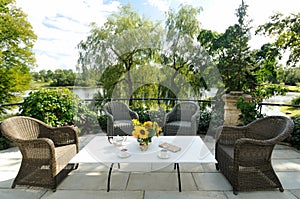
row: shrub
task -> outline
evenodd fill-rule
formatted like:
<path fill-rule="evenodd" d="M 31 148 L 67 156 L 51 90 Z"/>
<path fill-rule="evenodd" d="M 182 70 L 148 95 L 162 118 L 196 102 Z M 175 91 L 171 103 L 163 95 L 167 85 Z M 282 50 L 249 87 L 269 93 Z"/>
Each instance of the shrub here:
<path fill-rule="evenodd" d="M 28 97 L 25 98 L 23 103 L 20 107 L 21 115 L 32 117 L 40 120 L 51 126 L 62 126 L 67 123 L 68 124 L 72 124 L 74 123 L 73 119 L 74 115 L 73 110 L 74 108 L 78 107 L 79 101 L 69 89 L 65 88 L 63 89 L 42 89 L 35 91 L 30 92 Z"/>
<path fill-rule="evenodd" d="M 299 150 L 300 150 L 300 118 L 298 117 L 291 117 L 291 118 L 293 121 L 295 126 L 294 127 L 291 137 L 287 138 L 285 141 L 291 144 L 291 145 Z"/>
<path fill-rule="evenodd" d="M 97 118 L 99 125 L 102 130 L 102 131 L 107 132 L 107 116 L 104 114 L 102 114 L 97 117 Z"/>
<path fill-rule="evenodd" d="M 292 99 L 291 103 L 294 105 L 300 105 L 300 96 L 297 97 Z"/>
<path fill-rule="evenodd" d="M 241 114 L 239 118 L 242 122 L 243 120 L 243 124 L 246 125 L 250 123 L 258 118 L 260 118 L 264 117 L 264 115 L 260 113 L 257 109 L 256 103 L 250 102 L 246 102 L 243 98 L 239 98 L 237 101 L 237 108 L 241 110 Z"/>
<path fill-rule="evenodd" d="M 11 141 L 7 139 L 7 138 L 3 136 L 1 132 L 0 133 L 0 150 L 3 150 L 9 148 L 9 146 L 11 142 Z"/>
<path fill-rule="evenodd" d="M 211 116 L 211 112 L 210 112 L 206 110 L 202 111 L 200 111 L 200 118 L 199 122 L 198 131 L 199 133 L 203 133 L 206 134 L 208 130 L 210 124 Z"/>

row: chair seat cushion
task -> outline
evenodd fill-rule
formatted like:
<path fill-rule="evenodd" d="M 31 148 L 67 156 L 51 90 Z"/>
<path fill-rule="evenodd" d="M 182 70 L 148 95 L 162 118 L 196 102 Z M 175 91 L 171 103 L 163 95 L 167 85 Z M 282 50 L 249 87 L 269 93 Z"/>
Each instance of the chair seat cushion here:
<path fill-rule="evenodd" d="M 176 127 L 174 126 L 179 127 L 187 127 L 187 128 L 191 127 L 191 122 L 185 121 L 172 121 L 174 122 L 170 122 L 165 125 L 169 126 L 173 126 Z"/>
<path fill-rule="evenodd" d="M 217 147 L 219 147 L 219 150 L 221 150 L 231 157 L 233 160 L 234 158 L 234 146 L 232 145 L 223 145 L 221 144 Z"/>
<path fill-rule="evenodd" d="M 56 174 L 58 174 L 69 162 L 76 154 L 77 153 L 76 144 L 72 144 L 63 146 L 57 147 L 55 147 L 56 167 L 57 166 Z"/>
<path fill-rule="evenodd" d="M 117 127 L 122 127 L 125 126 L 123 127 L 132 126 L 133 125 L 131 120 L 115 120 L 114 122 L 114 126 Z"/>

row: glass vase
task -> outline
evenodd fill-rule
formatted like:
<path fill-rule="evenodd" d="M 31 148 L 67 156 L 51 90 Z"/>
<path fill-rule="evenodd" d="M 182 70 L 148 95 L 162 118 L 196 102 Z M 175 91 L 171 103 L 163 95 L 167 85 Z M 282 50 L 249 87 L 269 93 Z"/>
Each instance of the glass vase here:
<path fill-rule="evenodd" d="M 148 149 L 148 143 L 146 142 L 142 142 L 142 144 L 141 142 L 139 146 L 141 151 L 147 151 Z"/>

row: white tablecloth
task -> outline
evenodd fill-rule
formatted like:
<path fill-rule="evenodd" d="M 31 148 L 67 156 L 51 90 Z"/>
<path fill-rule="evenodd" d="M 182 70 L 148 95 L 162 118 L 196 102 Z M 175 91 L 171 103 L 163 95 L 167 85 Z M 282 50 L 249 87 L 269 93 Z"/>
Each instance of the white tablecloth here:
<path fill-rule="evenodd" d="M 71 163 L 215 163 L 216 161 L 214 157 L 205 144 L 199 136 L 167 136 L 153 137 L 148 149 L 147 151 L 141 151 L 139 147 L 139 143 L 132 136 L 128 136 L 123 146 L 119 147 L 109 143 L 106 136 L 95 136 L 71 161 Z M 158 157 L 158 154 L 161 149 L 158 145 L 164 142 L 167 142 L 175 145 L 181 147 L 181 151 L 174 153 L 169 151 L 170 158 L 166 159 L 162 159 Z M 122 148 L 127 148 L 129 153 L 131 154 L 130 157 L 124 158 L 120 158 L 118 155 Z"/>

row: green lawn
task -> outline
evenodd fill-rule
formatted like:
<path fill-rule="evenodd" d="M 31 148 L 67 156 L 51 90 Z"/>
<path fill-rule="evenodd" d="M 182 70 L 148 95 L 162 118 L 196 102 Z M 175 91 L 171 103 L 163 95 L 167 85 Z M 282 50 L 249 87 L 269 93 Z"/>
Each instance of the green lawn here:
<path fill-rule="evenodd" d="M 280 109 L 281 112 L 284 113 L 291 113 L 286 115 L 290 116 L 294 116 L 298 115 L 296 116 L 300 117 L 300 107 L 292 107 L 282 106 Z"/>

